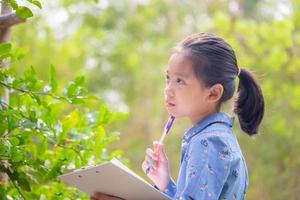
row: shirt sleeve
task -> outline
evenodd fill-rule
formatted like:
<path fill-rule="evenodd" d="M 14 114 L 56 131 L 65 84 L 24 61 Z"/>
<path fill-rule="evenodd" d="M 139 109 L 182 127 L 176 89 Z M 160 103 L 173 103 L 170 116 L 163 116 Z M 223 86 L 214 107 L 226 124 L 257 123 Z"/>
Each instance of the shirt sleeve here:
<path fill-rule="evenodd" d="M 171 198 L 173 198 L 174 197 L 176 193 L 177 187 L 173 179 L 170 179 L 170 180 L 164 192 L 164 193 L 170 197 Z"/>
<path fill-rule="evenodd" d="M 208 137 L 198 137 L 192 140 L 189 148 L 185 157 L 187 164 L 185 183 L 184 189 L 182 190 L 181 194 L 176 194 L 178 199 L 209 200 L 215 200 L 219 199 L 222 189 L 226 181 L 229 174 L 231 159 L 231 150 L 227 144 L 225 139 L 218 136 L 211 135 Z"/>

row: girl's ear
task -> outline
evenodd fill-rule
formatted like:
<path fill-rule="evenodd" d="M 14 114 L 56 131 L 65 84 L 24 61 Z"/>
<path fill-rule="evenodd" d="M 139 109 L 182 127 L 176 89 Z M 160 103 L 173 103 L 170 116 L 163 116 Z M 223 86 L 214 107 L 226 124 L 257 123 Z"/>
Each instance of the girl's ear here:
<path fill-rule="evenodd" d="M 224 89 L 222 85 L 218 83 L 219 84 L 216 84 L 211 87 L 210 88 L 209 90 L 208 101 L 213 102 L 218 102 L 221 98 L 223 94 Z"/>

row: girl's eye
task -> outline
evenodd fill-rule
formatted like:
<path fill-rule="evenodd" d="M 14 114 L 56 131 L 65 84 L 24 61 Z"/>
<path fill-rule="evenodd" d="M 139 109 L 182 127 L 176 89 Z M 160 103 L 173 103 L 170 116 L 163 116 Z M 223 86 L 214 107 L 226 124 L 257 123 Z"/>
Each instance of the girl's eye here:
<path fill-rule="evenodd" d="M 181 79 L 179 78 L 175 81 L 180 84 L 185 84 L 185 82 Z"/>
<path fill-rule="evenodd" d="M 170 78 L 169 75 L 166 75 L 166 79 L 168 82 Z"/>

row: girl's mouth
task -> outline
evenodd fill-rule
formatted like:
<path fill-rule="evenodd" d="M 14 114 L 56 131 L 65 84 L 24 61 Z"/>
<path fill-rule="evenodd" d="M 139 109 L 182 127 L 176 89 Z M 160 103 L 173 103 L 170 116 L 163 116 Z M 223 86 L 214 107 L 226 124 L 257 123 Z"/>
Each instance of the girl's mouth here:
<path fill-rule="evenodd" d="M 166 106 L 169 107 L 174 107 L 175 105 L 175 104 L 170 102 L 166 102 Z"/>

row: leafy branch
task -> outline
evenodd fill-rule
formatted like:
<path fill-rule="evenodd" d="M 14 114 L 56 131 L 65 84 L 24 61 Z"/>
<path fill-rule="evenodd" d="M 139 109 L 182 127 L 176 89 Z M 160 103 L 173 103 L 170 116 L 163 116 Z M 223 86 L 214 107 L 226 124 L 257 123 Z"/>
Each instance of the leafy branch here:
<path fill-rule="evenodd" d="M 5 83 L 6 82 L 0 81 L 0 83 L 1 85 L 6 87 L 10 89 L 16 90 L 20 92 L 28 94 L 33 97 L 36 95 L 40 95 L 49 96 L 55 99 L 62 100 L 64 100 L 70 103 L 71 101 L 66 97 L 61 96 L 57 96 L 51 93 L 45 92 L 40 92 L 32 91 L 16 87 L 13 86 Z"/>

